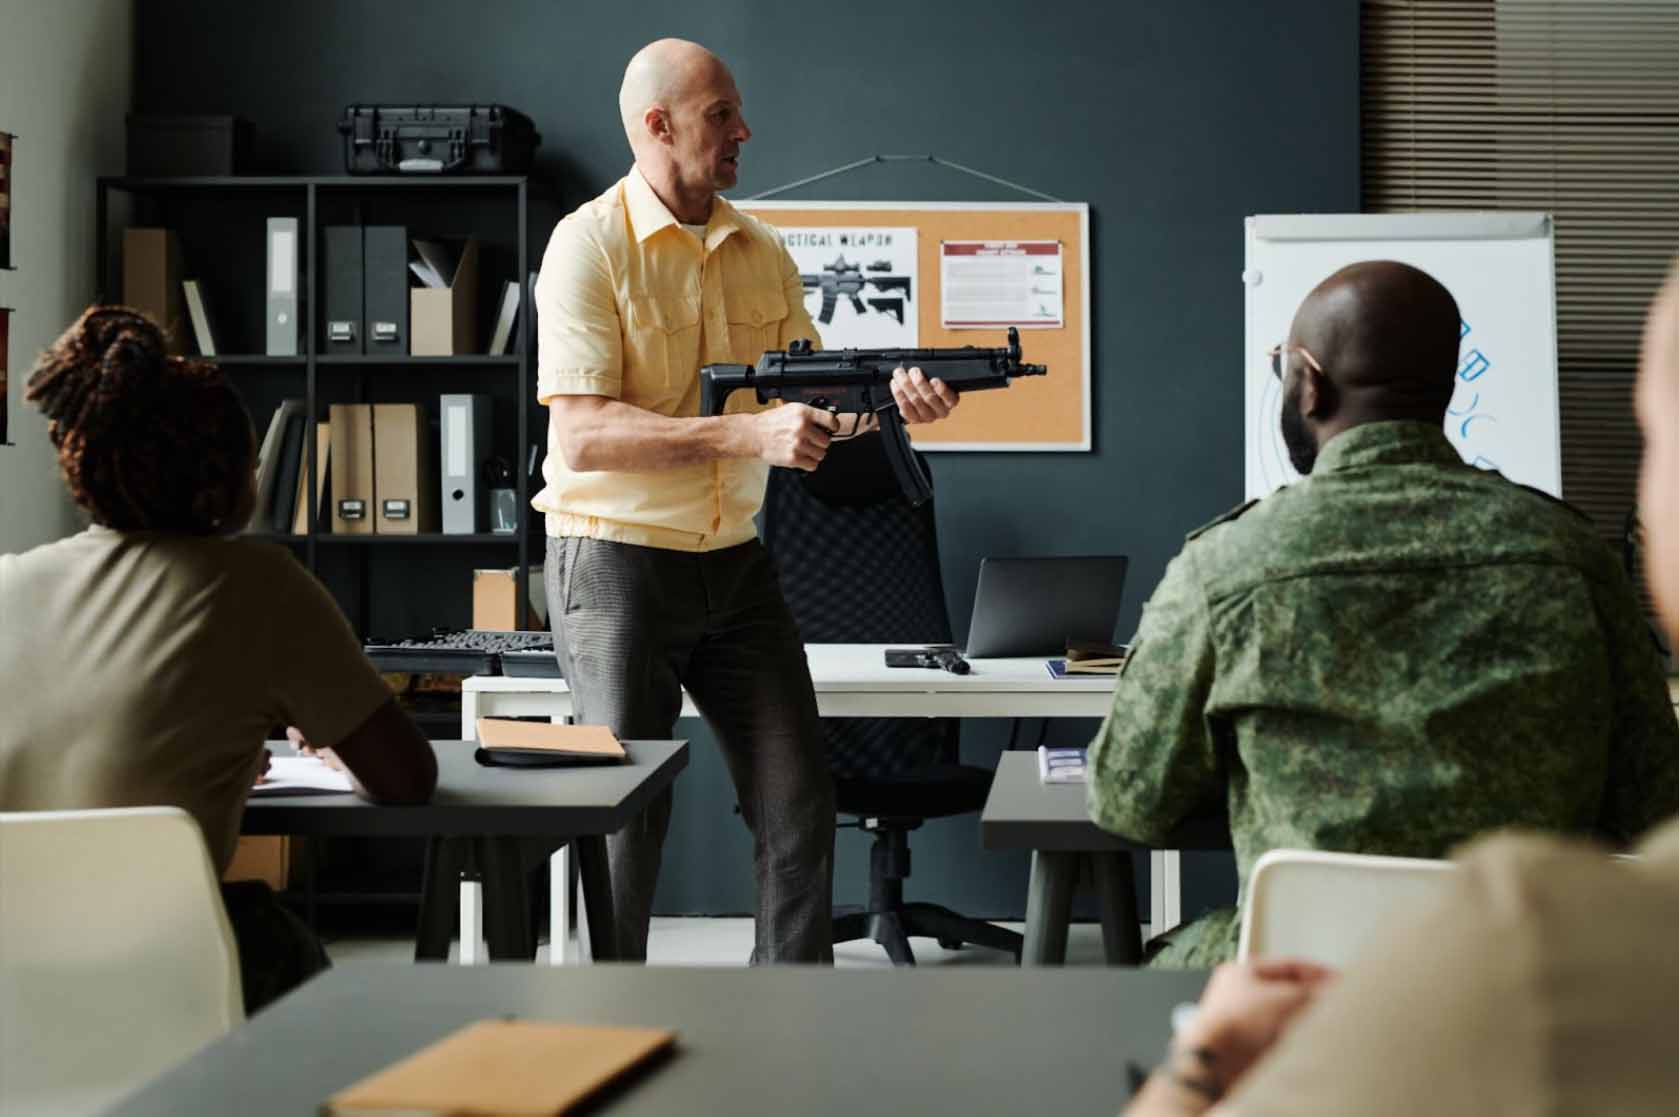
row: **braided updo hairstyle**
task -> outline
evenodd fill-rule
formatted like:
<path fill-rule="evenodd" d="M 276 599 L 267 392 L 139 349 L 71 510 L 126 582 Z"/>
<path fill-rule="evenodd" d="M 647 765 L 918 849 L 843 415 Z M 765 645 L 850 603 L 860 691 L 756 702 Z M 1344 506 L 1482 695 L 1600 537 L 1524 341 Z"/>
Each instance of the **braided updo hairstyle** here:
<path fill-rule="evenodd" d="M 163 333 L 150 318 L 126 307 L 91 306 L 38 360 L 27 383 L 25 398 L 37 404 L 49 421 L 49 434 L 72 496 L 100 524 L 121 531 L 157 530 L 204 535 L 237 531 L 251 512 L 254 435 L 248 412 L 220 369 L 211 363 L 166 355 Z"/>

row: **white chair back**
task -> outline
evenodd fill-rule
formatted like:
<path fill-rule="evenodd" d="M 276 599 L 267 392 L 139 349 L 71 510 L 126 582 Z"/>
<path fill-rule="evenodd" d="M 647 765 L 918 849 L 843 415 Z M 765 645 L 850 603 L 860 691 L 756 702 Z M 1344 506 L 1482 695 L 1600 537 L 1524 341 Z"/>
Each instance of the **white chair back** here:
<path fill-rule="evenodd" d="M 0 1114 L 63 1115 L 95 1113 L 226 1032 L 243 1018 L 238 956 L 202 833 L 190 815 L 172 806 L 75 811 L 0 812 Z"/>
<path fill-rule="evenodd" d="M 1394 917 L 1432 901 L 1449 881 L 1453 865 L 1444 861 L 1300 850 L 1271 850 L 1258 859 L 1251 874 L 1241 920 L 1239 958 L 1299 958 L 1337 967 L 1347 965 L 1370 936 Z"/>

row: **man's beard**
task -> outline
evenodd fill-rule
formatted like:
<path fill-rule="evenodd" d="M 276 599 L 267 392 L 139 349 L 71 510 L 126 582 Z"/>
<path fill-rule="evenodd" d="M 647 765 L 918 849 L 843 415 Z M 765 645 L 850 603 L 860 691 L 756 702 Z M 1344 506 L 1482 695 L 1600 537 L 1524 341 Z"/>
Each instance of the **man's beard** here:
<path fill-rule="evenodd" d="M 1300 393 L 1297 381 L 1293 390 L 1285 392 L 1282 400 L 1280 422 L 1282 436 L 1293 468 L 1302 476 L 1311 474 L 1318 452 L 1318 447 L 1312 435 L 1307 428 L 1299 404 Z"/>

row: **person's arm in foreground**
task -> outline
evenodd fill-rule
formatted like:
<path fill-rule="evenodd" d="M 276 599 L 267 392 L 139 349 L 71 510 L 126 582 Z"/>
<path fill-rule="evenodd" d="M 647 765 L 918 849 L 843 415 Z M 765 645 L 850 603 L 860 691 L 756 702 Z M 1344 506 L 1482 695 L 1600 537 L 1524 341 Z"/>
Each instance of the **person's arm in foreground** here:
<path fill-rule="evenodd" d="M 1206 1112 L 1227 1094 L 1334 975 L 1328 969 L 1306 962 L 1279 960 L 1225 964 L 1214 971 L 1192 1023 L 1171 1042 L 1165 1062 L 1154 1072 L 1125 1113 L 1125 1117 L 1192 1117 Z"/>

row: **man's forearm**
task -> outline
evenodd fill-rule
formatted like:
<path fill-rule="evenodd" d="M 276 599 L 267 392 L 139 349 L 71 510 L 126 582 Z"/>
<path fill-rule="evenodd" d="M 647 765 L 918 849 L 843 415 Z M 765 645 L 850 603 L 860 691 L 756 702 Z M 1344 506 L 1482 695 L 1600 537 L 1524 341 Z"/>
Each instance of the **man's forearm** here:
<path fill-rule="evenodd" d="M 705 418 L 672 418 L 617 400 L 600 397 L 571 397 L 552 401 L 549 407 L 558 409 L 560 445 L 568 466 L 575 470 L 644 472 L 675 468 L 720 459 L 757 457 L 758 451 L 752 415 L 736 414 Z"/>

